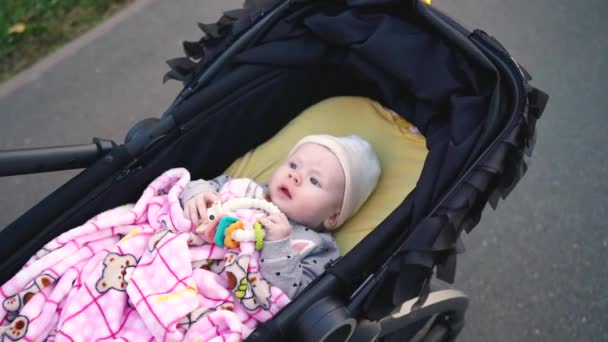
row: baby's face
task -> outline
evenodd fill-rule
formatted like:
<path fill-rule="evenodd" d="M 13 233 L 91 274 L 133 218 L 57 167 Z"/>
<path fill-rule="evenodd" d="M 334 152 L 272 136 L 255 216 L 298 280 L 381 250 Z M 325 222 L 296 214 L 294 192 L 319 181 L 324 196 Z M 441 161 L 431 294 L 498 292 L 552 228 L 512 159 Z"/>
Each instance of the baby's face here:
<path fill-rule="evenodd" d="M 323 226 L 327 228 L 333 228 L 332 221 L 338 217 L 343 199 L 345 184 L 345 178 L 343 170 L 336 156 L 328 149 L 320 145 L 312 143 L 307 143 L 302 145 L 289 157 L 287 161 L 274 171 L 269 181 L 269 192 L 272 202 L 290 219 L 312 228 Z"/>

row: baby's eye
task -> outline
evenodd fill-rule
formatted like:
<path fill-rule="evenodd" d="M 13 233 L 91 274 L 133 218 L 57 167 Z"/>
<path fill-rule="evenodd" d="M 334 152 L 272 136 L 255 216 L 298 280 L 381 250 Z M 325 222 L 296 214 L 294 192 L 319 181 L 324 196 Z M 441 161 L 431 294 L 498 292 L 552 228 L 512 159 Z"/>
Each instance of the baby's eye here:
<path fill-rule="evenodd" d="M 320 188 L 320 184 L 319 182 L 315 177 L 311 177 L 310 180 L 310 182 L 315 186 L 319 186 Z"/>
<path fill-rule="evenodd" d="M 297 167 L 297 165 L 295 163 L 291 162 L 290 161 L 289 166 L 291 169 L 296 169 Z"/>

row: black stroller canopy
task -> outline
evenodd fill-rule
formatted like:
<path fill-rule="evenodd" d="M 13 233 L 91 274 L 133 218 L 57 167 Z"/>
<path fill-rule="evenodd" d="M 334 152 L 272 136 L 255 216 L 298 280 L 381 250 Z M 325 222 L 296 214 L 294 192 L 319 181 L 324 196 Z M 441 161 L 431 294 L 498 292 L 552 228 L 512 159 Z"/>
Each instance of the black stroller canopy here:
<path fill-rule="evenodd" d="M 316 13 L 310 13 L 310 9 L 297 11 L 279 22 L 254 46 L 237 55 L 232 62 L 246 64 L 257 64 L 300 69 L 310 69 L 323 75 L 324 83 L 330 82 L 329 92 L 360 95 L 370 97 L 401 114 L 417 126 L 427 138 L 430 154 L 419 189 L 421 194 L 415 197 L 416 206 L 415 221 L 428 212 L 431 204 L 436 202 L 473 153 L 477 153 L 485 145 L 479 139 L 486 135 L 494 136 L 501 123 L 498 113 L 487 110 L 498 79 L 497 72 L 469 58 L 452 47 L 435 33 L 409 19 L 407 9 L 396 7 L 379 14 L 377 8 L 358 7 L 348 8 L 325 3 Z M 294 85 L 294 91 L 308 91 Z"/>
<path fill-rule="evenodd" d="M 391 263 L 395 271 L 390 277 L 403 276 L 394 300 L 410 297 L 418 291 L 421 282 L 416 273 L 422 266 L 424 278 L 437 262 L 449 266 L 439 272 L 444 279 L 453 280 L 454 253 L 461 249 L 456 239 L 463 228 L 469 230 L 479 221 L 481 211 L 490 196 L 495 201 L 507 192 L 524 171 L 523 152 L 533 134 L 534 118 L 524 121 L 520 116 L 524 113 L 523 75 L 517 65 L 498 64 L 474 43 L 475 39 L 491 42 L 495 59 L 510 58 L 503 48 L 482 32 L 475 32 L 469 41 L 453 30 L 437 23 L 441 15 L 414 1 L 300 1 L 286 5 L 269 5 L 228 13 L 215 25 L 199 25 L 208 35 L 198 42 L 184 43 L 186 53 L 195 59 L 208 54 L 196 65 L 189 59 L 170 60 L 172 70 L 167 76 L 183 80 L 188 85 L 196 84 L 196 77 L 225 47 L 225 42 L 242 32 L 257 18 L 273 11 L 283 11 L 272 24 L 256 33 L 256 39 L 226 61 L 213 82 L 217 82 L 254 67 L 280 74 L 266 90 L 259 89 L 237 99 L 247 109 L 248 123 L 266 134 L 263 141 L 269 138 L 299 111 L 324 98 L 339 95 L 357 95 L 370 97 L 392 109 L 416 125 L 426 137 L 429 153 L 416 188 L 380 226 L 330 270 L 349 288 L 355 288 L 400 246 L 400 257 Z M 203 159 L 184 156 L 188 168 L 204 175 L 210 168 L 202 169 Z M 227 163 L 258 144 L 253 137 L 252 144 L 236 153 L 229 148 L 221 151 L 232 156 Z M 397 281 L 384 281 L 390 288 L 379 292 L 391 293 Z M 277 122 L 277 126 L 261 127 L 260 122 Z M 177 114 L 178 121 L 187 121 L 190 116 Z M 493 147 L 495 153 L 487 153 Z"/>

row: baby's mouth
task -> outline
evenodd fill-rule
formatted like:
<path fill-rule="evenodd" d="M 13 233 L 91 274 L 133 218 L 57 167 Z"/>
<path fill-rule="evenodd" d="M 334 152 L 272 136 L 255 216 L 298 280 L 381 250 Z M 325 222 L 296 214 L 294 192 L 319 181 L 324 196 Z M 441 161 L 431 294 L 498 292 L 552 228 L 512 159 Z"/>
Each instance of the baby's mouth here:
<path fill-rule="evenodd" d="M 281 186 L 279 189 L 280 192 L 285 196 L 290 199 L 292 198 L 290 193 L 287 187 L 285 186 Z"/>

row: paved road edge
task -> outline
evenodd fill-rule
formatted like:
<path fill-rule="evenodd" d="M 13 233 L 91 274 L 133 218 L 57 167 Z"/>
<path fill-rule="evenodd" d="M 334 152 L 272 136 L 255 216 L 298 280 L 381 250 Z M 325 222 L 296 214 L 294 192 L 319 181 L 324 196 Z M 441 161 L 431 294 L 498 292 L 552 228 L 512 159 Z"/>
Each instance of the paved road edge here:
<path fill-rule="evenodd" d="M 5 97 L 29 83 L 38 79 L 46 72 L 64 59 L 73 55 L 99 37 L 110 31 L 117 25 L 143 9 L 150 4 L 159 0 L 136 0 L 135 2 L 79 37 L 53 53 L 39 61 L 27 69 L 19 73 L 12 78 L 0 85 L 0 99 Z"/>

